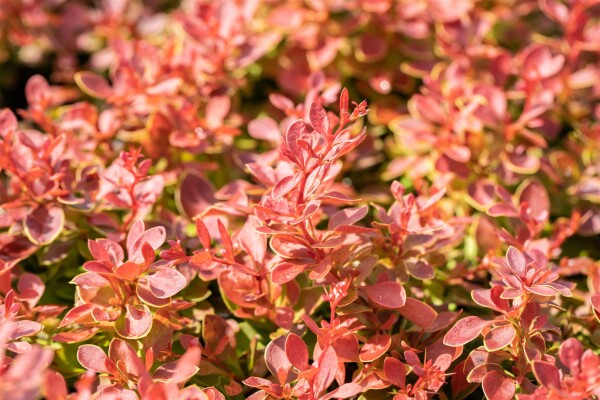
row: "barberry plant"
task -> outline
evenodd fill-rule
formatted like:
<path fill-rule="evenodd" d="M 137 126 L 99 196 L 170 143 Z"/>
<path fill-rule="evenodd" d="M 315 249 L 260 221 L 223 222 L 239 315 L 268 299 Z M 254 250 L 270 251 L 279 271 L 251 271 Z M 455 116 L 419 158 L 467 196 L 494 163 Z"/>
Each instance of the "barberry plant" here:
<path fill-rule="evenodd" d="M 236 0 L 126 1 L 4 0 L 0 14 L 0 399 L 36 400 L 140 399 L 144 400 L 299 399 L 415 400 L 485 398 L 489 400 L 600 399 L 600 0 L 454 1 L 365 0 L 331 1 Z"/>

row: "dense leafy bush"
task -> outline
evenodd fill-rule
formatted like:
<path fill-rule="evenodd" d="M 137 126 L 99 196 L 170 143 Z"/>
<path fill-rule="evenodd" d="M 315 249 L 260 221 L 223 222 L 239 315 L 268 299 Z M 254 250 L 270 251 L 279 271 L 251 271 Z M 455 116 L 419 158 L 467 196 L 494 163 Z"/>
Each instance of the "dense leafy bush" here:
<path fill-rule="evenodd" d="M 0 270 L 0 399 L 337 399 L 581 399 L 600 397 L 600 0 L 422 0 L 197 0 L 167 1 L 5 0 L 0 8 Z"/>

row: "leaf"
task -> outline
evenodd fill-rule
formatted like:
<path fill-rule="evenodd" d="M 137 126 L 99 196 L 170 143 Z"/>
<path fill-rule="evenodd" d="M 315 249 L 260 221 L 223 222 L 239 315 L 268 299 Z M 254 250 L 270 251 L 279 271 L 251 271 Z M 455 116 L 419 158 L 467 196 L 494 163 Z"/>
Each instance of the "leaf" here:
<path fill-rule="evenodd" d="M 97 261 L 104 261 L 108 262 L 113 265 L 117 265 L 123 262 L 124 257 L 124 253 L 122 247 L 117 243 L 111 240 L 107 239 L 98 239 L 94 240 L 88 240 L 88 247 L 93 258 Z"/>
<path fill-rule="evenodd" d="M 313 389 L 316 395 L 318 396 L 325 392 L 327 388 L 331 385 L 336 375 L 338 367 L 338 360 L 335 351 L 332 347 L 328 347 L 325 351 L 322 352 L 318 362 L 319 367 L 317 372 L 315 375 L 313 383 Z"/>
<path fill-rule="evenodd" d="M 491 352 L 499 350 L 509 345 L 516 336 L 516 332 L 512 324 L 508 324 L 502 326 L 491 329 L 484 337 L 484 344 L 487 350 Z"/>
<path fill-rule="evenodd" d="M 202 220 L 198 219 L 196 221 L 196 231 L 199 239 L 203 247 L 208 250 L 211 246 L 211 237 L 207 227 L 206 226 Z"/>
<path fill-rule="evenodd" d="M 474 316 L 468 316 L 458 321 L 446 334 L 443 340 L 443 343 L 448 346 L 457 347 L 468 343 L 478 337 L 483 329 L 492 322 L 483 320 L 481 318 Z"/>
<path fill-rule="evenodd" d="M 360 384 L 352 383 L 346 383 L 329 393 L 321 398 L 323 400 L 327 400 L 331 398 L 340 399 L 344 399 L 352 397 L 358 394 L 363 391 L 363 388 Z"/>
<path fill-rule="evenodd" d="M 179 188 L 176 192 L 176 204 L 178 205 L 178 209 L 184 213 L 190 218 L 195 217 L 203 213 L 206 209 L 215 204 L 216 200 L 214 194 L 215 190 L 211 182 L 206 179 L 196 172 L 188 172 L 183 179 Z"/>
<path fill-rule="evenodd" d="M 58 207 L 52 207 L 48 208 L 44 205 L 39 206 L 26 217 L 24 221 L 24 231 L 26 235 L 34 244 L 41 245 L 45 245 L 51 243 L 59 236 L 63 229 L 65 218 L 62 208 Z"/>
<path fill-rule="evenodd" d="M 318 132 L 323 135 L 327 135 L 329 132 L 329 120 L 326 112 L 322 105 L 316 102 L 313 102 L 310 109 L 309 116 L 312 127 Z"/>
<path fill-rule="evenodd" d="M 491 371 L 483 377 L 482 387 L 485 395 L 488 400 L 513 400 L 516 390 L 515 384 L 512 379 L 508 378 L 496 371 Z"/>
<path fill-rule="evenodd" d="M 309 360 L 309 356 L 308 349 L 304 341 L 300 337 L 293 333 L 290 333 L 287 337 L 285 345 L 285 352 L 288 359 L 291 364 L 296 368 L 303 371 L 309 368 L 308 362 Z"/>
<path fill-rule="evenodd" d="M 113 338 L 109 346 L 108 353 L 109 358 L 115 363 L 119 371 L 126 376 L 130 375 L 134 377 L 140 377 L 147 374 L 145 367 L 142 361 L 138 356 L 131 344 L 119 338 Z"/>
<path fill-rule="evenodd" d="M 274 267 L 271 277 L 273 283 L 278 284 L 283 284 L 293 280 L 297 276 L 305 270 L 307 264 L 300 264 L 289 262 L 283 262 Z"/>
<path fill-rule="evenodd" d="M 362 346 L 361 351 L 359 357 L 362 362 L 371 362 L 377 359 L 387 352 L 391 344 L 391 336 L 387 334 L 376 334 L 371 338 Z"/>
<path fill-rule="evenodd" d="M 137 339 L 146 336 L 150 331 L 152 324 L 152 314 L 150 310 L 146 305 L 142 304 L 135 307 L 127 304 L 125 308 L 125 312 L 119 317 L 115 323 L 115 329 L 120 336 L 129 339 Z"/>
<path fill-rule="evenodd" d="M 331 216 L 328 223 L 328 230 L 333 230 L 341 225 L 351 225 L 361 220 L 367 215 L 368 211 L 368 206 L 365 205 L 360 207 L 352 208 L 347 208 L 340 211 Z"/>
<path fill-rule="evenodd" d="M 292 190 L 299 184 L 301 175 L 300 173 L 295 173 L 295 174 L 287 176 L 281 179 L 277 182 L 273 188 L 271 195 L 275 200 L 279 199 L 284 196 Z"/>
<path fill-rule="evenodd" d="M 406 302 L 406 293 L 404 288 L 400 283 L 388 281 L 389 282 L 382 282 L 366 287 L 367 297 L 374 303 L 384 308 L 395 309 L 404 306 Z"/>
<path fill-rule="evenodd" d="M 291 382 L 295 378 L 295 374 L 291 371 L 292 365 L 287 357 L 285 348 L 286 344 L 286 336 L 281 336 L 267 344 L 265 351 L 265 361 L 269 370 L 278 380 L 281 385 Z"/>
<path fill-rule="evenodd" d="M 86 303 L 75 307 L 68 311 L 61 322 L 58 327 L 61 328 L 68 325 L 75 323 L 80 320 L 90 315 L 92 311 L 96 308 L 96 306 L 88 303 Z"/>
<path fill-rule="evenodd" d="M 221 219 L 218 219 L 217 222 L 220 238 L 224 248 L 224 255 L 226 259 L 230 261 L 234 261 L 233 245 L 229 233 L 227 229 L 222 222 Z"/>
<path fill-rule="evenodd" d="M 416 325 L 422 328 L 427 328 L 434 322 L 437 316 L 437 312 L 432 307 L 425 303 L 409 297 L 406 300 L 405 305 L 397 309 L 398 313 Z"/>
<path fill-rule="evenodd" d="M 186 278 L 178 271 L 175 269 L 166 267 L 160 269 L 155 273 L 147 277 L 149 287 L 153 295 L 160 299 L 168 298 L 176 294 L 186 286 L 187 282 Z"/>
<path fill-rule="evenodd" d="M 39 323 L 34 321 L 25 320 L 21 320 L 15 322 L 10 325 L 10 332 L 8 336 L 8 340 L 14 340 L 19 339 L 23 337 L 32 336 L 36 334 L 42 330 L 43 326 Z"/>
<path fill-rule="evenodd" d="M 506 257 L 507 263 L 509 267 L 516 275 L 520 277 L 524 277 L 526 272 L 527 264 L 526 259 L 521 252 L 514 247 L 510 246 L 507 252 Z"/>
<path fill-rule="evenodd" d="M 157 369 L 153 375 L 153 379 L 165 382 L 179 383 L 187 381 L 199 371 L 198 365 L 200 364 L 201 352 L 200 347 L 196 346 L 190 346 L 187 350 L 179 359 L 176 363 L 167 363 L 171 365 L 163 365 Z"/>
<path fill-rule="evenodd" d="M 560 377 L 559 370 L 553 365 L 547 362 L 543 361 L 534 361 L 532 367 L 535 376 L 537 380 L 541 385 L 550 389 L 557 389 L 561 387 L 560 382 Z"/>
<path fill-rule="evenodd" d="M 86 344 L 79 347 L 77 351 L 77 358 L 80 364 L 85 368 L 92 371 L 99 373 L 108 373 L 109 371 L 106 365 L 109 360 L 105 353 L 100 347 L 93 345 Z"/>
<path fill-rule="evenodd" d="M 248 133 L 254 138 L 260 140 L 265 140 L 274 143 L 279 143 L 281 139 L 281 135 L 278 124 L 272 119 L 268 117 L 254 119 L 248 123 Z"/>
<path fill-rule="evenodd" d="M 392 357 L 387 357 L 384 362 L 384 370 L 385 376 L 387 381 L 396 386 L 402 388 L 406 388 L 406 380 L 407 370 L 404 364 L 400 361 Z"/>
<path fill-rule="evenodd" d="M 569 338 L 563 342 L 560 346 L 558 355 L 561 363 L 571 370 L 573 370 L 577 368 L 580 362 L 583 352 L 583 346 L 577 339 L 573 338 Z"/>
<path fill-rule="evenodd" d="M 106 79 L 99 75 L 95 73 L 86 71 L 83 71 L 75 73 L 74 78 L 75 82 L 80 89 L 85 93 L 90 96 L 101 99 L 105 99 L 109 97 L 113 94 L 113 90 Z"/>

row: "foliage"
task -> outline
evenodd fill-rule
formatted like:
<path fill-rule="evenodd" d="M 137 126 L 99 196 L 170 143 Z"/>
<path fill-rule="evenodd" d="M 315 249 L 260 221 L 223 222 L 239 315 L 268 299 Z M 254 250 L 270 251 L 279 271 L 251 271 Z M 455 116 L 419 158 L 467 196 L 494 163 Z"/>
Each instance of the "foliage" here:
<path fill-rule="evenodd" d="M 0 9 L 0 71 L 0 138 L 0 398 L 21 399 L 307 399 L 462 399 L 472 396 L 491 400 L 600 398 L 600 30 L 599 0 L 453 1 L 364 0 L 75 1 L 6 0 Z M 29 76 L 22 88 L 23 104 L 9 96 L 21 73 Z"/>

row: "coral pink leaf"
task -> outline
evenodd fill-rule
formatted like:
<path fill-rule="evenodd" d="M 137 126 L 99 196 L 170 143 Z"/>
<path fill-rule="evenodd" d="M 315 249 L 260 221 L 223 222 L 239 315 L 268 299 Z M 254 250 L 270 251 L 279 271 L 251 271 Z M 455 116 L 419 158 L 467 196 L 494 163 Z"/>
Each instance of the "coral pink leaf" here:
<path fill-rule="evenodd" d="M 273 269 L 272 274 L 272 279 L 273 283 L 277 284 L 281 284 L 286 283 L 292 280 L 301 273 L 302 273 L 306 267 L 306 264 L 300 264 L 286 261 L 279 264 Z"/>
<path fill-rule="evenodd" d="M 106 79 L 99 75 L 92 72 L 83 71 L 77 72 L 74 76 L 74 80 L 79 88 L 88 95 L 96 98 L 105 99 L 109 97 L 113 94 L 113 90 L 110 86 Z"/>
<path fill-rule="evenodd" d="M 527 267 L 527 262 L 525 257 L 519 250 L 512 246 L 510 246 L 507 252 L 506 257 L 507 263 L 509 267 L 517 276 L 521 277 L 525 276 L 525 272 Z"/>
<path fill-rule="evenodd" d="M 389 282 L 380 282 L 366 287 L 366 292 L 369 299 L 374 303 L 383 308 L 394 309 L 404 306 L 406 302 L 406 293 L 404 288 L 400 283 L 388 281 Z"/>
<path fill-rule="evenodd" d="M 396 386 L 401 388 L 405 388 L 406 384 L 406 380 L 407 370 L 404 364 L 400 361 L 392 357 L 387 357 L 384 362 L 384 371 L 387 381 Z"/>
<path fill-rule="evenodd" d="M 317 396 L 322 394 L 331 384 L 335 378 L 338 367 L 338 360 L 335 351 L 332 347 L 329 347 L 321 353 L 319 360 L 317 373 L 315 375 L 313 383 L 313 389 Z"/>
<path fill-rule="evenodd" d="M 562 343 L 559 349 L 559 358 L 563 365 L 571 370 L 575 369 L 578 365 L 582 356 L 583 352 L 583 346 L 577 339 L 573 338 L 569 338 Z"/>
<path fill-rule="evenodd" d="M 196 219 L 196 231 L 199 239 L 202 245 L 205 249 L 210 249 L 211 245 L 211 237 L 207 227 L 206 226 L 202 220 L 198 219 L 197 221 Z"/>
<path fill-rule="evenodd" d="M 437 312 L 430 306 L 425 303 L 415 299 L 408 297 L 406 299 L 405 305 L 396 310 L 405 318 L 422 328 L 427 328 L 434 322 L 437 316 Z"/>
<path fill-rule="evenodd" d="M 77 358 L 80 364 L 85 368 L 92 371 L 99 373 L 108 373 L 109 371 L 106 365 L 109 360 L 105 353 L 100 347 L 93 345 L 81 345 L 77 351 Z"/>
<path fill-rule="evenodd" d="M 291 371 L 292 365 L 288 359 L 285 348 L 286 338 L 285 336 L 281 336 L 267 344 L 265 351 L 265 361 L 269 370 L 278 380 L 281 385 L 288 383 L 295 378 L 295 374 Z"/>
<path fill-rule="evenodd" d="M 291 364 L 296 368 L 301 371 L 305 370 L 309 367 L 308 362 L 309 358 L 309 354 L 307 346 L 303 340 L 300 337 L 293 333 L 290 333 L 286 339 L 285 348 L 286 355 Z"/>
<path fill-rule="evenodd" d="M 592 295 L 590 300 L 592 306 L 598 314 L 600 317 L 600 294 L 595 294 L 593 295 Z"/>
<path fill-rule="evenodd" d="M 355 396 L 364 390 L 361 385 L 354 383 L 345 383 L 336 389 L 321 398 L 323 400 L 327 400 L 332 398 L 337 399 L 346 399 Z"/>
<path fill-rule="evenodd" d="M 536 378 L 538 382 L 545 387 L 552 389 L 556 389 L 560 388 L 560 377 L 559 370 L 553 365 L 547 362 L 543 361 L 534 361 L 532 369 Z"/>
<path fill-rule="evenodd" d="M 492 329 L 485 335 L 484 340 L 484 344 L 487 350 L 491 352 L 499 350 L 509 345 L 516 336 L 516 332 L 512 324 L 508 324 L 506 325 L 500 326 Z"/>
<path fill-rule="evenodd" d="M 131 344 L 121 339 L 113 338 L 109 346 L 108 352 L 108 356 L 116 365 L 120 372 L 127 376 L 141 377 L 147 374 L 144 364 L 135 351 Z"/>
<path fill-rule="evenodd" d="M 149 286 L 152 293 L 153 294 L 160 299 L 168 298 L 174 295 L 184 288 L 187 283 L 186 279 L 180 272 L 173 268 L 161 268 L 155 273 L 147 277 Z"/>
<path fill-rule="evenodd" d="M 176 193 L 176 202 L 178 205 L 178 209 L 182 210 L 190 219 L 201 214 L 209 207 L 213 205 L 216 201 L 214 196 L 215 190 L 212 184 L 206 179 L 199 174 L 194 172 L 188 172 L 183 180 L 179 189 Z"/>
<path fill-rule="evenodd" d="M 323 135 L 327 135 L 329 131 L 329 120 L 326 112 L 322 105 L 314 101 L 311 106 L 309 115 L 311 124 L 316 131 Z"/>
<path fill-rule="evenodd" d="M 164 242 L 166 238 L 166 232 L 165 228 L 161 226 L 157 226 L 144 231 L 130 246 L 130 239 L 128 235 L 127 244 L 128 252 L 130 261 L 138 263 L 144 262 L 144 257 L 142 252 L 142 248 L 145 243 L 149 244 L 153 250 L 157 250 Z"/>
<path fill-rule="evenodd" d="M 64 225 L 65 217 L 63 210 L 59 207 L 53 207 L 39 206 L 25 218 L 24 225 L 24 231 L 27 236 L 34 244 L 43 245 L 48 244 L 54 241 L 62 231 Z"/>
<path fill-rule="evenodd" d="M 329 220 L 328 227 L 329 230 L 332 230 L 339 226 L 344 225 L 351 225 L 357 222 L 366 216 L 368 212 L 368 207 L 367 205 L 359 207 L 353 208 L 347 208 L 340 211 L 331 216 Z"/>
<path fill-rule="evenodd" d="M 136 279 L 140 273 L 141 269 L 140 265 L 132 262 L 127 262 L 120 265 L 114 270 L 114 274 L 118 277 L 125 280 L 132 281 Z"/>
<path fill-rule="evenodd" d="M 295 173 L 295 174 L 287 176 L 281 179 L 277 182 L 273 188 L 272 192 L 272 196 L 275 200 L 279 199 L 284 196 L 292 190 L 299 184 L 301 175 L 299 173 Z"/>
<path fill-rule="evenodd" d="M 60 328 L 77 322 L 77 321 L 90 315 L 91 313 L 96 307 L 95 305 L 87 303 L 80 305 L 75 307 L 68 311 L 61 322 L 58 327 Z"/>
<path fill-rule="evenodd" d="M 488 372 L 483 379 L 482 386 L 484 392 L 488 400 L 510 400 L 514 399 L 516 388 L 513 380 L 496 371 Z"/>
<path fill-rule="evenodd" d="M 196 346 L 191 346 L 179 359 L 174 365 L 174 369 L 167 368 L 163 365 L 156 370 L 153 376 L 155 379 L 167 382 L 179 383 L 187 381 L 199 371 L 198 365 L 200 364 L 201 352 L 200 347 Z"/>
<path fill-rule="evenodd" d="M 227 260 L 233 261 L 234 257 L 233 246 L 231 238 L 227 229 L 220 219 L 218 219 L 217 222 L 219 232 L 221 240 L 224 250 L 224 255 Z"/>
<path fill-rule="evenodd" d="M 152 314 L 149 308 L 144 304 L 136 306 L 135 307 L 128 304 L 125 311 L 115 323 L 115 329 L 120 336 L 130 339 L 137 339 L 146 336 L 150 331 L 152 324 Z"/>
<path fill-rule="evenodd" d="M 387 352 L 391 344 L 391 339 L 390 335 L 384 334 L 377 334 L 371 338 L 362 346 L 359 357 L 362 362 L 371 362 L 377 359 Z"/>
<path fill-rule="evenodd" d="M 281 138 L 279 127 L 275 121 L 270 118 L 267 117 L 263 118 L 258 118 L 251 121 L 248 125 L 248 133 L 254 138 L 260 140 L 265 140 L 276 144 L 280 142 Z"/>
<path fill-rule="evenodd" d="M 123 261 L 124 257 L 124 253 L 122 247 L 117 243 L 111 240 L 107 239 L 99 239 L 95 240 L 88 240 L 88 247 L 93 258 L 97 261 L 105 261 L 113 265 L 118 265 Z"/>
<path fill-rule="evenodd" d="M 10 340 L 15 340 L 20 338 L 34 335 L 41 331 L 44 327 L 39 323 L 34 321 L 24 320 L 14 322 L 11 326 L 11 331 L 7 338 Z"/>
<path fill-rule="evenodd" d="M 473 340 L 480 335 L 481 331 L 492 322 L 483 320 L 481 318 L 474 316 L 469 316 L 458 321 L 446 334 L 443 340 L 444 345 L 455 347 L 461 346 Z"/>

